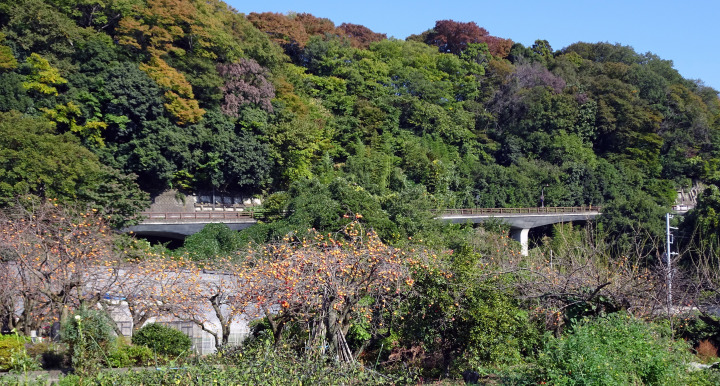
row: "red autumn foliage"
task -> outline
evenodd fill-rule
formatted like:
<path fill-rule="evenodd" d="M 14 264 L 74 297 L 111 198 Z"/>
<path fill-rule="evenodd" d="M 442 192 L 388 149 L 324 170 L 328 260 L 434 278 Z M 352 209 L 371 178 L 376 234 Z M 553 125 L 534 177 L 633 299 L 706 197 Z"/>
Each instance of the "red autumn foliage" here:
<path fill-rule="evenodd" d="M 478 26 L 475 22 L 458 22 L 451 20 L 442 20 L 437 21 L 433 31 L 427 35 L 425 43 L 438 46 L 441 52 L 453 53 L 458 55 L 465 50 L 468 44 L 473 43 L 486 43 L 491 54 L 503 58 L 508 56 L 513 43 L 512 40 L 491 36 L 488 31 L 483 28 Z"/>
<path fill-rule="evenodd" d="M 382 33 L 376 33 L 362 25 L 347 23 L 343 23 L 337 28 L 340 32 L 349 38 L 350 42 L 353 47 L 367 49 L 371 43 L 387 39 L 387 35 Z"/>
<path fill-rule="evenodd" d="M 295 15 L 294 20 L 302 24 L 308 36 L 319 35 L 323 36 L 326 35 L 337 35 L 338 32 L 334 23 L 330 19 L 324 18 L 319 18 L 308 13 L 302 13 Z"/>

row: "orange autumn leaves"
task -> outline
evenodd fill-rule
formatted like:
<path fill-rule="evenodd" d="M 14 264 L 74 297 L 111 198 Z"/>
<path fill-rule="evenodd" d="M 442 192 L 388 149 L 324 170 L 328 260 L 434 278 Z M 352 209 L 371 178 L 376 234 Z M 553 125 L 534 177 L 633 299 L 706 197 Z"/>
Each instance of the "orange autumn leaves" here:
<path fill-rule="evenodd" d="M 246 266 L 239 271 L 238 276 L 246 295 L 244 300 L 246 307 L 261 310 L 264 306 L 281 305 L 279 312 L 292 313 L 294 318 L 303 319 L 311 318 L 326 306 L 336 310 L 344 310 L 355 305 L 362 297 L 371 297 L 380 300 L 402 293 L 412 284 L 408 264 L 411 259 L 402 251 L 385 245 L 374 232 L 362 230 L 358 222 L 354 222 L 338 235 L 316 233 L 310 238 L 294 242 L 288 239 L 281 243 L 264 246 L 255 251 L 250 251 Z"/>

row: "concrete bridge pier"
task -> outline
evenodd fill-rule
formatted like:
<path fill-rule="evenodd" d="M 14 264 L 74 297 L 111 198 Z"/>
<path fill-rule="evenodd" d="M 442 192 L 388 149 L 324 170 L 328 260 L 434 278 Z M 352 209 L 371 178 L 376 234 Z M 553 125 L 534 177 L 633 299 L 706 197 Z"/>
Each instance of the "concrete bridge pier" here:
<path fill-rule="evenodd" d="M 510 232 L 513 239 L 517 241 L 521 244 L 521 252 L 522 256 L 528 256 L 529 250 L 529 242 L 528 240 L 529 228 L 511 228 Z"/>

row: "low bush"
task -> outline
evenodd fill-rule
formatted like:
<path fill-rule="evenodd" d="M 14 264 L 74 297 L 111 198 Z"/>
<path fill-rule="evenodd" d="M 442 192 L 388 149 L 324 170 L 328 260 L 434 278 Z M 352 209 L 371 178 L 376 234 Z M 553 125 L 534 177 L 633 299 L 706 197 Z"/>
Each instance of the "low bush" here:
<path fill-rule="evenodd" d="M 580 322 L 565 336 L 558 339 L 550 338 L 538 358 L 538 380 L 557 385 L 576 384 L 645 384 L 650 385 L 673 384 L 684 384 L 683 379 L 687 374 L 686 370 L 690 357 L 688 343 L 672 340 L 669 329 L 662 325 L 647 323 L 624 313 L 615 313 L 604 317 Z"/>
<path fill-rule="evenodd" d="M 37 359 L 29 355 L 24 348 L 23 349 L 14 351 L 11 356 L 11 360 L 10 371 L 16 373 L 25 373 L 31 371 L 40 370 L 41 368 L 40 364 Z"/>
<path fill-rule="evenodd" d="M 326 357 L 311 358 L 297 353 L 293 350 L 286 348 L 274 348 L 271 342 L 267 341 L 237 350 L 223 361 L 225 365 L 216 365 L 209 361 L 205 361 L 180 368 L 162 368 L 123 372 L 105 371 L 92 378 L 82 379 L 82 384 L 93 385 L 174 385 L 179 384 L 214 385 L 251 385 L 255 384 L 266 385 L 380 385 L 397 383 L 398 379 L 388 377 L 367 369 L 359 364 L 341 364 Z M 59 381 L 60 385 L 77 383 L 79 379 L 72 377 Z"/>
<path fill-rule="evenodd" d="M 132 343 L 136 345 L 140 345 L 148 347 L 157 353 L 163 355 L 175 356 L 188 355 L 193 342 L 188 336 L 181 332 L 172 328 L 164 326 L 160 324 L 153 323 L 145 326 L 138 330 L 132 337 Z"/>
<path fill-rule="evenodd" d="M 116 346 L 108 355 L 107 362 L 107 366 L 115 368 L 137 366 L 149 366 L 153 361 L 153 352 L 149 347 L 140 345 L 130 345 L 119 339 Z"/>
<path fill-rule="evenodd" d="M 16 352 L 23 351 L 24 353 L 24 346 L 27 341 L 24 337 L 13 335 L 4 335 L 0 337 L 0 370 L 9 370 L 12 368 L 13 356 Z"/>
<path fill-rule="evenodd" d="M 477 255 L 467 254 L 458 256 L 451 269 L 452 276 L 434 272 L 415 275 L 414 293 L 407 299 L 404 315 L 399 324 L 399 345 L 395 347 L 387 358 L 387 364 L 398 368 L 401 373 L 409 363 L 422 377 L 437 378 L 449 375 L 457 377 L 466 369 L 478 369 L 482 367 L 518 364 L 534 353 L 541 340 L 542 332 L 529 313 L 520 307 L 510 292 L 500 289 L 508 285 L 500 279 L 490 280 L 483 278 Z"/>

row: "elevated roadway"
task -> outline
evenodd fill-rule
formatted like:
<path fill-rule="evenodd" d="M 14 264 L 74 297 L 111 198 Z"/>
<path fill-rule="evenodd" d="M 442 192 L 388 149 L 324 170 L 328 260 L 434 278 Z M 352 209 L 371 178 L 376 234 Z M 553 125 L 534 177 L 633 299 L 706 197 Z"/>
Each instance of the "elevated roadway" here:
<path fill-rule="evenodd" d="M 512 237 L 522 245 L 522 253 L 527 256 L 528 250 L 528 233 L 531 228 L 558 223 L 594 220 L 601 212 L 601 208 L 596 206 L 584 206 L 580 207 L 547 207 L 525 208 L 492 208 L 448 209 L 435 211 L 436 218 L 454 223 L 479 223 L 492 220 L 510 225 Z M 141 224 L 123 229 L 124 232 L 130 232 L 143 236 L 161 237 L 176 239 L 182 239 L 201 230 L 207 223 L 225 223 L 230 229 L 237 230 L 245 229 L 257 223 L 258 213 L 251 211 L 199 211 L 195 212 L 159 213 L 152 212 L 142 213 L 146 218 Z"/>
<path fill-rule="evenodd" d="M 509 225 L 511 229 L 511 236 L 522 245 L 521 254 L 528 255 L 528 235 L 531 228 L 560 223 L 593 220 L 602 213 L 599 206 L 582 206 L 580 207 L 545 207 L 523 208 L 484 208 L 462 209 L 448 209 L 435 211 L 436 218 L 455 223 L 481 223 L 487 221 L 499 221 Z"/>

